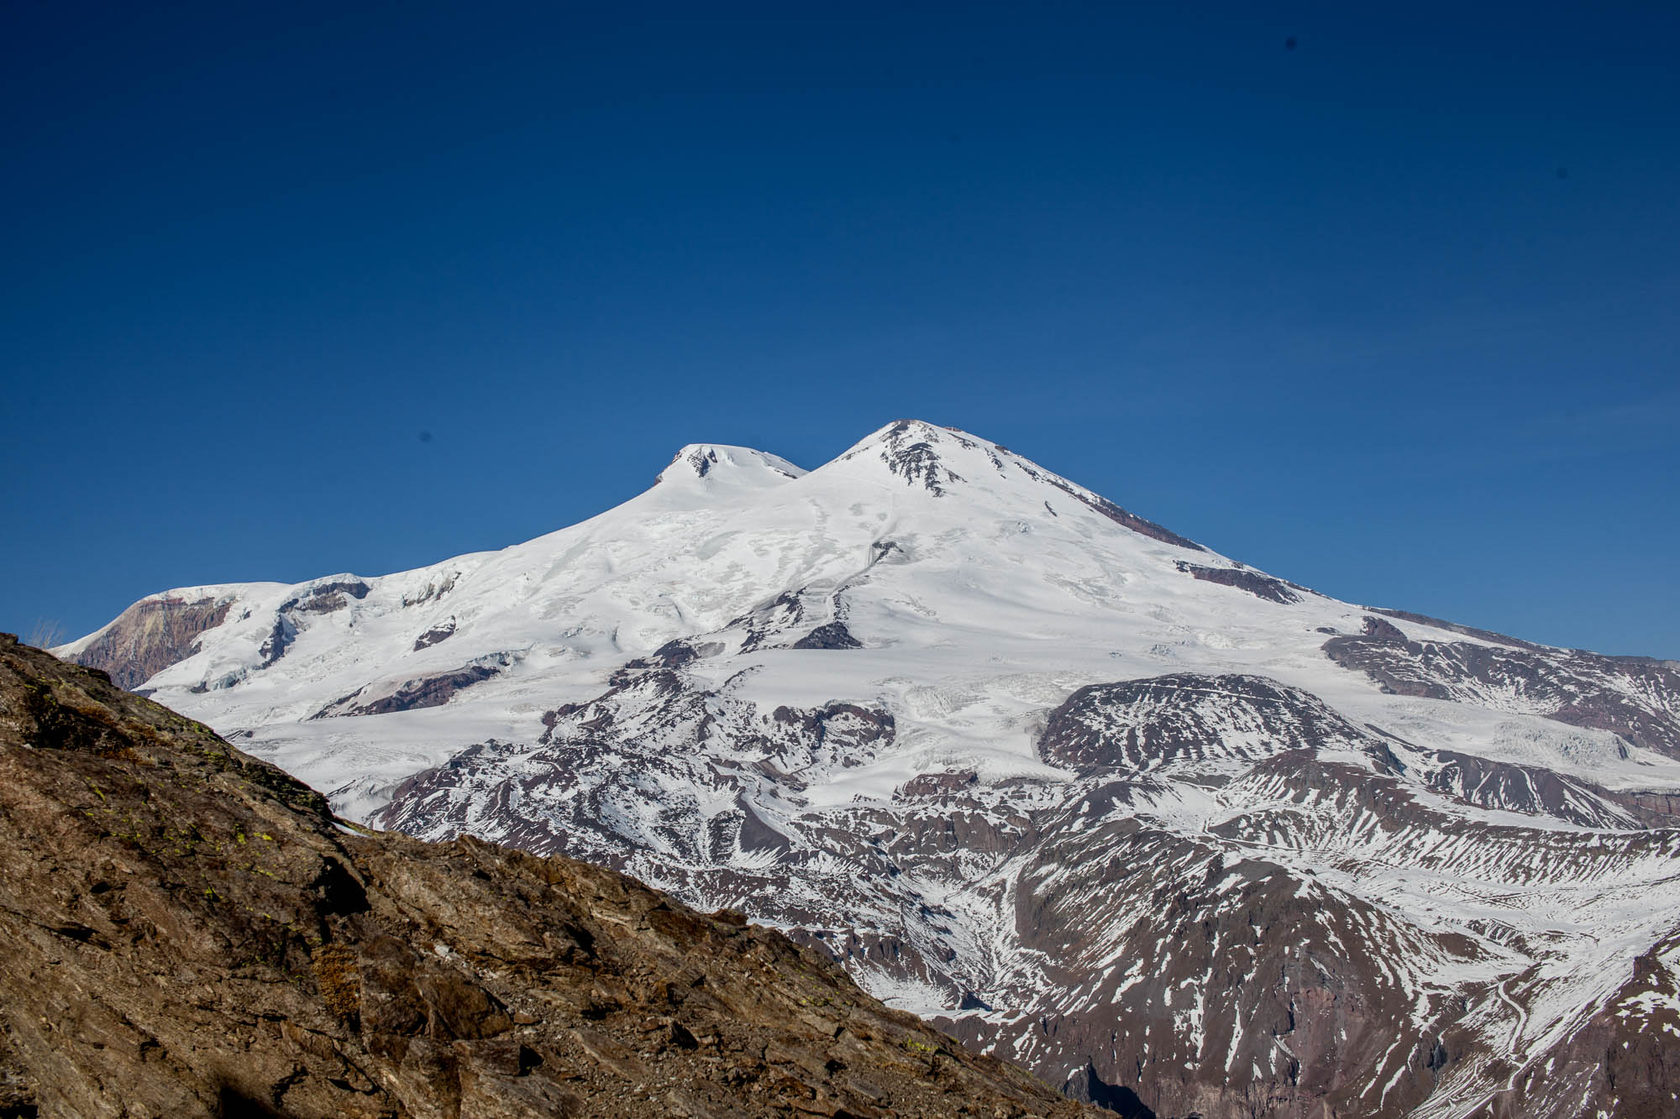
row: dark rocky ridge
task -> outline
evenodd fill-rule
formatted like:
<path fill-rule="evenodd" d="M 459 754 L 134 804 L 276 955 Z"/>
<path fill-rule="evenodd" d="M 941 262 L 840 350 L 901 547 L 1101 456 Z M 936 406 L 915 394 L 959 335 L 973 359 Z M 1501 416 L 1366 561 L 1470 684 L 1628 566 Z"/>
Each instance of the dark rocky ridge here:
<path fill-rule="evenodd" d="M 790 648 L 802 650 L 822 649 L 827 650 L 861 649 L 862 645 L 851 633 L 843 621 L 833 621 L 816 627 L 808 634 L 792 644 Z"/>
<path fill-rule="evenodd" d="M 1387 615 L 1481 638 L 1494 644 L 1414 639 L 1385 618 L 1366 616 L 1362 634 L 1331 637 L 1322 647 L 1325 654 L 1341 666 L 1365 674 L 1387 692 L 1402 695 L 1473 702 L 1491 697 L 1523 704 L 1537 714 L 1575 726 L 1611 731 L 1633 745 L 1680 758 L 1680 668 L 1671 662 L 1635 657 L 1615 657 L 1574 650 L 1553 649 L 1481 631 L 1396 612 Z"/>
<path fill-rule="evenodd" d="M 917 421 L 901 420 L 894 423 L 884 434 L 881 458 L 891 472 L 902 477 L 911 485 L 921 485 L 937 496 L 942 496 L 950 484 L 963 481 L 962 477 L 954 473 L 942 460 L 933 442 L 928 438 L 932 428 Z"/>
<path fill-rule="evenodd" d="M 1243 590 L 1265 600 L 1287 605 L 1301 601 L 1301 594 L 1305 589 L 1295 584 L 1244 568 L 1218 568 L 1178 561 L 1175 565 L 1176 569 L 1197 579 Z"/>
<path fill-rule="evenodd" d="M 359 601 L 367 596 L 371 589 L 366 583 L 359 580 L 337 580 L 314 586 L 305 594 L 289 600 L 280 607 L 281 611 L 295 610 L 305 613 L 330 613 L 345 607 L 352 598 Z"/>
<path fill-rule="evenodd" d="M 1506 861 L 1515 880 L 1578 859 L 1601 844 L 1619 848 L 1617 858 L 1674 849 L 1674 832 L 1585 833 L 1489 828 L 1438 814 L 1389 776 L 1319 759 L 1303 748 L 1264 759 L 1246 776 L 1276 807 L 1244 813 L 1195 838 L 1174 835 L 1107 806 L 1127 796 L 1124 784 L 1096 788 L 1084 799 L 1039 822 L 1040 840 L 1014 900 L 1018 927 L 1046 965 L 1050 987 L 1072 986 L 1089 973 L 1079 965 L 1094 955 L 1144 963 L 1142 983 L 1104 977 L 1082 1005 L 1051 1005 L 1007 1020 L 960 1019 L 947 1024 L 973 1045 L 1005 1044 L 1022 1053 L 1054 1049 L 1090 1054 L 1088 1069 L 1069 1086 L 1094 1100 L 1119 1087 L 1143 1114 L 1221 1117 L 1399 1116 L 1413 1113 L 1575 1119 L 1582 1115 L 1671 1116 L 1674 1043 L 1661 1033 L 1680 1029 L 1680 1017 L 1668 1005 L 1675 979 L 1656 959 L 1680 945 L 1680 935 L 1657 944 L 1601 1013 L 1567 1040 L 1529 1057 L 1511 1091 L 1489 1093 L 1483 1105 L 1458 1111 L 1421 1108 L 1448 1076 L 1465 1066 L 1496 1060 L 1466 1022 L 1476 1001 L 1500 998 L 1490 989 L 1428 992 L 1422 1030 L 1417 1026 L 1416 991 L 1396 981 L 1396 970 L 1442 971 L 1487 957 L 1489 946 L 1463 934 L 1419 929 L 1395 914 L 1265 858 L 1234 856 L 1227 840 L 1251 850 L 1262 837 L 1286 838 L 1284 846 L 1335 843 L 1348 828 L 1335 817 L 1368 820 L 1392 864 L 1451 869 L 1466 857 L 1448 854 L 1460 836 L 1486 844 L 1469 857 Z M 1081 899 L 1102 895 L 1115 910 L 1149 915 L 1136 925 L 1091 921 Z M 1207 1043 L 1188 1036 L 1178 1020 L 1187 988 L 1197 1004 Z M 1339 802 L 1351 811 L 1320 817 L 1298 810 L 1315 801 Z"/>
<path fill-rule="evenodd" d="M 497 676 L 505 664 L 471 664 L 455 671 L 407 680 L 391 694 L 359 703 L 354 701 L 367 689 L 361 689 L 326 706 L 310 718 L 315 719 L 374 715 L 440 706 L 447 703 L 457 692 Z"/>
<path fill-rule="evenodd" d="M 0 635 L 0 933 L 10 949 L 0 957 L 0 1110 L 8 1115 L 381 1117 L 892 1115 L 1072 1116 L 1081 1110 L 1012 1067 L 970 1054 L 928 1027 L 870 1000 L 824 958 L 730 914 L 700 915 L 611 871 L 466 840 L 438 846 L 387 834 L 353 834 L 333 820 L 321 796 L 275 768 L 234 750 L 204 727 L 115 687 L 103 673 L 70 666 Z"/>
<path fill-rule="evenodd" d="M 1680 1032 L 1680 1015 L 1668 1006 L 1652 1007 L 1650 998 L 1654 993 L 1672 998 L 1677 993 L 1671 977 L 1656 959 L 1680 946 L 1680 939 L 1672 938 L 1638 960 L 1633 974 L 1586 1026 L 1531 1061 L 1513 1076 L 1511 1089 L 1480 1105 L 1466 1119 L 1574 1119 L 1578 1115 L 1614 1116 L 1618 1119 L 1668 1119 L 1677 1113 L 1676 1098 L 1680 1093 L 1680 1070 L 1670 1038 Z M 1569 1106 L 1581 1100 L 1579 1111 Z"/>
<path fill-rule="evenodd" d="M 1233 674 L 1214 676 L 1191 673 L 1176 674 L 1081 687 L 1050 714 L 1037 746 L 1045 761 L 1077 768 L 1102 767 L 1149 769 L 1172 761 L 1197 760 L 1219 755 L 1256 759 L 1284 749 L 1336 745 L 1367 752 L 1382 752 L 1382 746 L 1310 694 L 1263 677 Z"/>
<path fill-rule="evenodd" d="M 1059 489 L 1095 512 L 1132 531 L 1163 543 L 1194 551 L 1206 551 L 1203 546 L 1156 523 L 1124 509 L 1106 498 L 1079 488 L 1053 475 L 1039 472 L 1022 460 L 1016 463 L 1028 476 Z M 1054 509 L 1047 508 L 1054 515 Z"/>
<path fill-rule="evenodd" d="M 1610 794 L 1618 804 L 1648 827 L 1674 827 L 1680 816 L 1680 795 L 1667 791 L 1646 791 L 1632 790 Z"/>
<path fill-rule="evenodd" d="M 417 637 L 412 647 L 413 651 L 418 651 L 436 644 L 451 637 L 456 629 L 456 622 L 454 618 L 450 618 L 445 623 L 431 628 Z"/>
<path fill-rule="evenodd" d="M 970 1018 L 960 1023 L 973 1043 L 1007 1041 L 1086 1053 L 1091 1074 L 1078 1084 L 1092 1101 L 1126 1095 L 1158 1116 L 1244 1116 L 1401 1115 L 1433 1087 L 1426 1044 L 1395 1048 L 1407 1032 L 1410 999 L 1371 959 L 1401 953 L 1414 958 L 1451 959 L 1471 946 L 1419 935 L 1381 912 L 1262 860 L 1232 861 L 1215 848 L 1118 816 L 1104 816 L 1095 832 L 1078 821 L 1082 806 L 1050 821 L 1014 904 L 1025 943 L 1047 955 L 1052 979 L 1097 948 L 1143 965 L 1151 980 L 1137 984 L 1105 978 L 1082 1006 L 1042 1008 L 1039 1014 L 996 1024 Z M 1078 917 L 1080 895 L 1091 890 L 1114 896 L 1117 910 L 1140 909 L 1158 916 L 1123 931 L 1092 926 Z M 1398 1076 L 1400 1087 L 1389 1111 L 1363 1097 L 1376 1072 Z M 1186 992 L 1201 1009 L 1207 1041 L 1187 1036 L 1181 1021 Z"/>

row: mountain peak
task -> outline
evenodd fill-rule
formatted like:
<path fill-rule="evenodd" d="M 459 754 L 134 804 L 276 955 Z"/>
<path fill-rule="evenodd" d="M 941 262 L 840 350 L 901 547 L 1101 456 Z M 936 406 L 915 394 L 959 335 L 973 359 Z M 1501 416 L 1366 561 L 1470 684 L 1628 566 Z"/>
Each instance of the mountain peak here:
<path fill-rule="evenodd" d="M 1058 491 L 1103 517 L 1141 535 L 1191 551 L 1206 551 L 1202 546 L 1155 523 L 1131 513 L 1098 494 L 1073 483 L 987 439 L 953 428 L 914 419 L 899 419 L 879 429 L 841 455 L 835 462 L 879 462 L 913 489 L 924 489 L 936 497 L 945 497 L 952 485 L 1001 478 L 1041 490 Z M 1052 494 L 1034 495 L 1033 505 Z"/>
<path fill-rule="evenodd" d="M 951 466 L 951 455 L 965 451 L 996 450 L 989 442 L 956 429 L 914 419 L 899 419 L 880 428 L 840 456 L 840 461 L 877 456 L 892 473 L 902 478 L 913 487 L 925 488 L 936 496 L 943 496 L 948 486 L 965 478 Z"/>
<path fill-rule="evenodd" d="M 683 446 L 655 481 L 661 484 L 714 485 L 720 482 L 761 486 L 778 484 L 803 476 L 806 470 L 778 456 L 746 447 L 705 443 L 696 443 Z"/>
<path fill-rule="evenodd" d="M 877 445 L 897 446 L 923 444 L 939 446 L 973 447 L 988 443 L 987 441 L 953 427 L 913 418 L 901 418 L 888 423 L 860 441 L 852 450 L 856 451 Z"/>

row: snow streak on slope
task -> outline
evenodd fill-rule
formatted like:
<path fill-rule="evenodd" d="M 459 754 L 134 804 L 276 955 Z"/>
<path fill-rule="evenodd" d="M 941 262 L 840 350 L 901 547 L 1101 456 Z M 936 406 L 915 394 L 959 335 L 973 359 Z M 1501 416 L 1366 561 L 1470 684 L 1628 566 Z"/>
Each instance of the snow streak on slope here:
<path fill-rule="evenodd" d="M 1345 605 L 1224 558 L 979 437 L 903 420 L 808 474 L 778 457 L 734 446 L 686 446 L 645 494 L 586 522 L 527 543 L 394 575 L 179 589 L 146 601 L 62 652 L 109 668 L 330 792 L 340 811 L 434 838 L 461 832 L 610 863 L 705 906 L 731 905 L 829 947 L 871 989 L 1097 1098 L 1134 1098 L 1163 1115 L 1469 1115 L 1503 1100 L 1541 1100 L 1552 1077 L 1573 1103 L 1613 1098 L 1579 1063 L 1582 1042 L 1680 1014 L 1667 948 L 1680 929 L 1677 834 L 1655 829 L 1680 783 L 1680 688 L 1671 665 L 1544 648 L 1423 618 Z"/>

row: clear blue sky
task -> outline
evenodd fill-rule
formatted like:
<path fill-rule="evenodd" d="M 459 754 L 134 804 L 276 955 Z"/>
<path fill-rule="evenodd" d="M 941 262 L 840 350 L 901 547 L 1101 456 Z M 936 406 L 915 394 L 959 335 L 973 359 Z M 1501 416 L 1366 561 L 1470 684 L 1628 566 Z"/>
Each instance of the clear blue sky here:
<path fill-rule="evenodd" d="M 1471 4 L 696 5 L 602 17 L 603 5 L 9 2 L 0 7 L 0 370 L 4 419 L 0 627 L 27 633 L 43 618 L 84 633 L 141 595 L 179 584 L 395 570 L 524 539 L 585 517 L 644 488 L 680 443 L 750 444 L 815 466 L 890 418 L 914 416 L 982 433 L 1234 557 L 1345 598 L 1411 608 L 1558 644 L 1680 658 L 1680 8 Z"/>

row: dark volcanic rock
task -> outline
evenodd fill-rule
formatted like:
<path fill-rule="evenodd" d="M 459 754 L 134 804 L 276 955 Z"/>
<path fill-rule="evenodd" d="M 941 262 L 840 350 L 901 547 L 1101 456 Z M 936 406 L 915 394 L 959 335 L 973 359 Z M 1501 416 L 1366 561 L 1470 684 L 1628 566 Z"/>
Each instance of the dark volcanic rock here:
<path fill-rule="evenodd" d="M 1089 1060 L 1084 1068 L 1077 1071 L 1063 1088 L 1063 1093 L 1071 1098 L 1094 1103 L 1127 1119 L 1156 1119 L 1156 1113 L 1142 1102 L 1141 1098 L 1130 1088 L 1105 1082 Z"/>
<path fill-rule="evenodd" d="M 783 593 L 729 623 L 730 628 L 740 627 L 747 632 L 741 647 L 744 652 L 754 650 L 771 641 L 773 637 L 800 623 L 806 614 L 801 597 L 805 591 L 799 590 Z"/>
<path fill-rule="evenodd" d="M 370 587 L 360 580 L 327 582 L 311 588 L 308 592 L 289 601 L 281 607 L 281 611 L 294 610 L 305 613 L 329 613 L 343 608 L 351 599 L 362 600 L 370 591 Z"/>
<path fill-rule="evenodd" d="M 972 1043 L 1010 1042 L 1018 1052 L 1060 1051 L 1087 1055 L 1068 1087 L 1132 1115 L 1237 1117 L 1401 1114 L 1427 1094 L 1433 1082 L 1422 1046 L 1395 1044 L 1410 1033 L 1417 995 L 1379 960 L 1442 968 L 1479 950 L 1464 937 L 1425 935 L 1390 914 L 1264 860 L 1233 858 L 1218 846 L 1171 834 L 1120 814 L 1098 817 L 1079 804 L 1045 824 L 1045 843 L 1034 853 L 1015 900 L 1016 926 L 1024 947 L 1045 954 L 1047 979 L 1057 988 L 1071 976 L 1073 961 L 1104 957 L 1122 965 L 1094 978 L 1094 987 L 1073 1005 L 1047 1006 L 1012 1021 L 963 1020 Z M 1388 1111 L 1366 1096 L 1374 1070 L 1395 1078 Z M 1129 921 L 1092 922 L 1080 898 L 1104 897 L 1106 911 L 1136 915 Z M 1451 1014 L 1451 1002 L 1440 998 L 1430 1009 Z"/>
<path fill-rule="evenodd" d="M 792 649 L 820 649 L 837 650 L 863 648 L 862 644 L 850 632 L 842 621 L 834 621 L 817 627 L 804 637 L 793 643 Z"/>
<path fill-rule="evenodd" d="M 1071 485 L 1055 476 L 1034 470 L 1023 461 L 1017 464 L 1031 477 L 1061 490 L 1100 515 L 1132 531 L 1164 543 L 1194 551 L 1207 551 L 1201 545 L 1121 507 L 1101 496 Z"/>
<path fill-rule="evenodd" d="M 106 671 L 118 686 L 132 690 L 163 669 L 189 657 L 196 651 L 198 635 L 223 623 L 231 604 L 207 598 L 192 602 L 176 598 L 160 598 L 139 601 L 123 612 L 101 635 L 74 658 L 77 663 Z"/>
<path fill-rule="evenodd" d="M 269 667 L 278 661 L 286 652 L 296 638 L 299 628 L 295 620 L 282 611 L 277 615 L 273 628 L 259 650 L 262 659 L 260 667 Z"/>
<path fill-rule="evenodd" d="M 0 937 L 0 1107 L 8 1115 L 379 1117 L 898 1115 L 1073 1116 L 1079 1109 L 1017 1070 L 972 1054 L 914 1019 L 872 1002 L 823 957 L 728 915 L 708 918 L 610 871 L 465 840 L 438 845 L 340 827 L 318 794 L 187 720 L 9 638 L 0 638 Z"/>
<path fill-rule="evenodd" d="M 632 659 L 615 671 L 608 681 L 614 687 L 624 686 L 639 673 L 652 669 L 674 670 L 698 659 L 698 652 L 686 642 L 680 639 L 672 639 L 648 656 Z"/>
<path fill-rule="evenodd" d="M 1636 961 L 1634 973 L 1580 1029 L 1531 1061 L 1513 1077 L 1512 1087 L 1468 1114 L 1473 1119 L 1574 1119 L 1589 1115 L 1634 1119 L 1666 1119 L 1677 1114 L 1676 1098 L 1680 1095 L 1680 1067 L 1671 1037 L 1680 1034 L 1680 1014 L 1675 1008 L 1680 992 L 1657 956 L 1680 949 L 1680 942 L 1670 939 Z"/>
<path fill-rule="evenodd" d="M 1068 492 L 1097 513 L 1132 531 L 1170 545 L 1197 551 L 1206 551 L 1201 545 L 1131 512 L 1098 495 L 1082 493 L 1069 488 Z"/>
<path fill-rule="evenodd" d="M 1630 790 L 1605 793 L 1606 795 L 1648 826 L 1669 828 L 1680 826 L 1680 794 L 1666 791 Z"/>
<path fill-rule="evenodd" d="M 1544 651 L 1545 647 L 1517 638 L 1487 630 L 1455 623 L 1414 612 L 1387 608 L 1371 607 L 1374 613 L 1400 620 L 1431 627 L 1514 647 Z M 1398 628 L 1390 625 L 1386 631 L 1404 640 L 1404 636 Z"/>
<path fill-rule="evenodd" d="M 431 628 L 416 638 L 413 647 L 413 651 L 419 651 L 441 642 L 452 636 L 456 629 L 456 621 L 452 618 L 442 624 Z"/>
<path fill-rule="evenodd" d="M 1263 599 L 1281 604 L 1292 604 L 1300 601 L 1303 588 L 1280 579 L 1244 568 L 1216 568 L 1179 561 L 1175 565 L 1177 569 L 1197 579 L 1240 589 Z"/>
<path fill-rule="evenodd" d="M 353 702 L 361 692 L 344 697 L 316 713 L 312 718 L 322 718 L 375 715 L 444 705 L 457 692 L 498 675 L 501 669 L 495 665 L 477 664 L 452 672 L 417 678 L 405 682 L 391 695 L 360 703 Z"/>
<path fill-rule="evenodd" d="M 777 731 L 772 735 L 773 748 L 781 758 L 798 767 L 824 762 L 850 766 L 866 760 L 892 741 L 895 733 L 895 720 L 889 711 L 846 703 L 831 703 L 815 710 L 778 706 L 771 715 Z"/>

